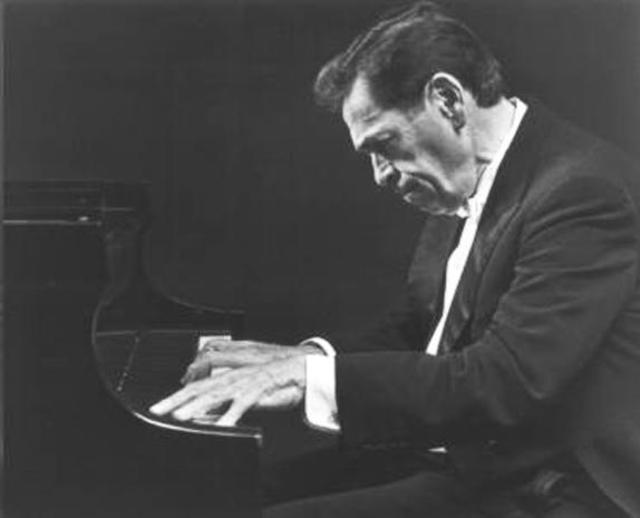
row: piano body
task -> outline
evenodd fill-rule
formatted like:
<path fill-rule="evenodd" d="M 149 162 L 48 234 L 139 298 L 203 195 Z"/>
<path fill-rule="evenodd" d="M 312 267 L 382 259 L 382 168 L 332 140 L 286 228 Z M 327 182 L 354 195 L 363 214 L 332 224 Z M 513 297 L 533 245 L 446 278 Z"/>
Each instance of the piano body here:
<path fill-rule="evenodd" d="M 261 429 L 247 426 L 229 428 L 156 419 L 146 411 L 149 405 L 178 388 L 181 373 L 194 355 L 198 334 L 238 336 L 241 331 L 242 313 L 207 309 L 172 300 L 156 292 L 145 274 L 142 237 L 149 222 L 145 185 L 110 182 L 55 182 L 18 182 L 5 184 L 5 411 L 4 505 L 6 518 L 77 517 L 105 518 L 152 517 L 255 517 L 260 516 L 258 482 Z"/>

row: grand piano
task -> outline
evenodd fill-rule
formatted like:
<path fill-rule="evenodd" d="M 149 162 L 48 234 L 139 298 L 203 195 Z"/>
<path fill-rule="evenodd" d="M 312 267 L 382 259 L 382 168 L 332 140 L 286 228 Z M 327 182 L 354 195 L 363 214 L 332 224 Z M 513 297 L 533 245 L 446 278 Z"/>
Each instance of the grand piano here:
<path fill-rule="evenodd" d="M 196 352 L 199 335 L 241 336 L 242 312 L 198 307 L 159 294 L 144 272 L 144 236 L 150 221 L 145 185 L 139 184 L 67 181 L 62 182 L 10 182 L 5 185 L 5 215 L 3 223 L 5 250 L 5 317 L 4 366 L 5 396 L 4 517 L 15 518 L 241 517 L 259 517 L 259 459 L 262 431 L 257 426 L 218 427 L 210 423 L 180 423 L 152 416 L 147 411 L 149 405 L 178 388 L 180 376 Z"/>

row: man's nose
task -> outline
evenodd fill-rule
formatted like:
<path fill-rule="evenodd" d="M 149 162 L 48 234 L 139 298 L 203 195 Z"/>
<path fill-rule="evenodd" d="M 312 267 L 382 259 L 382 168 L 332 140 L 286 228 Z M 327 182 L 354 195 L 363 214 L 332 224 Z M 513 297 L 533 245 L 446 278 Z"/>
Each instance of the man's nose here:
<path fill-rule="evenodd" d="M 398 183 L 400 175 L 399 171 L 395 169 L 391 162 L 376 154 L 371 154 L 371 161 L 374 174 L 374 180 L 379 186 L 393 188 Z"/>

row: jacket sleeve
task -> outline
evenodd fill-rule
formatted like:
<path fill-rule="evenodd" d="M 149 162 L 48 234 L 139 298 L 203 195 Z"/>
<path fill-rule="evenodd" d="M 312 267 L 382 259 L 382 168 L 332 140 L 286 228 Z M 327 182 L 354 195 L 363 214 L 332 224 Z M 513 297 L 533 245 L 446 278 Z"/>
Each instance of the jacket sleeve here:
<path fill-rule="evenodd" d="M 523 217 L 513 281 L 501 298 L 491 320 L 478 340 L 459 351 L 434 358 L 419 352 L 388 352 L 347 355 L 336 358 L 336 383 L 338 410 L 346 445 L 415 442 L 431 447 L 451 440 L 475 437 L 480 433 L 489 436 L 503 428 L 525 424 L 539 410 L 556 399 L 594 355 L 615 319 L 636 288 L 638 255 L 638 223 L 635 207 L 620 189 L 605 180 L 590 177 L 566 181 L 532 204 Z"/>

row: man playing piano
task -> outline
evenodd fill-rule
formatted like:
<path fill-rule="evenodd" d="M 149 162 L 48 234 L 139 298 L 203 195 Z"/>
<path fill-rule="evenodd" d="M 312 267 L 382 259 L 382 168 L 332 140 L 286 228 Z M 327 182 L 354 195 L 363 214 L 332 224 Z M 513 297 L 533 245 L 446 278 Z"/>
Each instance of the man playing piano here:
<path fill-rule="evenodd" d="M 383 18 L 322 69 L 315 83 L 319 103 L 341 114 L 355 149 L 371 158 L 375 181 L 426 214 L 425 226 L 414 255 L 403 302 L 365 335 L 349 338 L 328 336 L 291 347 L 255 342 L 210 341 L 186 372 L 183 389 L 153 406 L 151 411 L 185 421 L 210 412 L 222 412 L 218 425 L 234 425 L 250 408 L 275 409 L 302 406 L 308 423 L 339 435 L 345 451 L 364 451 L 358 458 L 367 481 L 338 487 L 333 494 L 311 495 L 268 508 L 266 517 L 514 517 L 518 516 L 573 517 L 640 516 L 640 407 L 634 397 L 640 393 L 640 218 L 640 178 L 638 169 L 616 150 L 554 116 L 535 100 L 508 96 L 498 61 L 468 28 L 432 3 L 423 2 Z"/>

